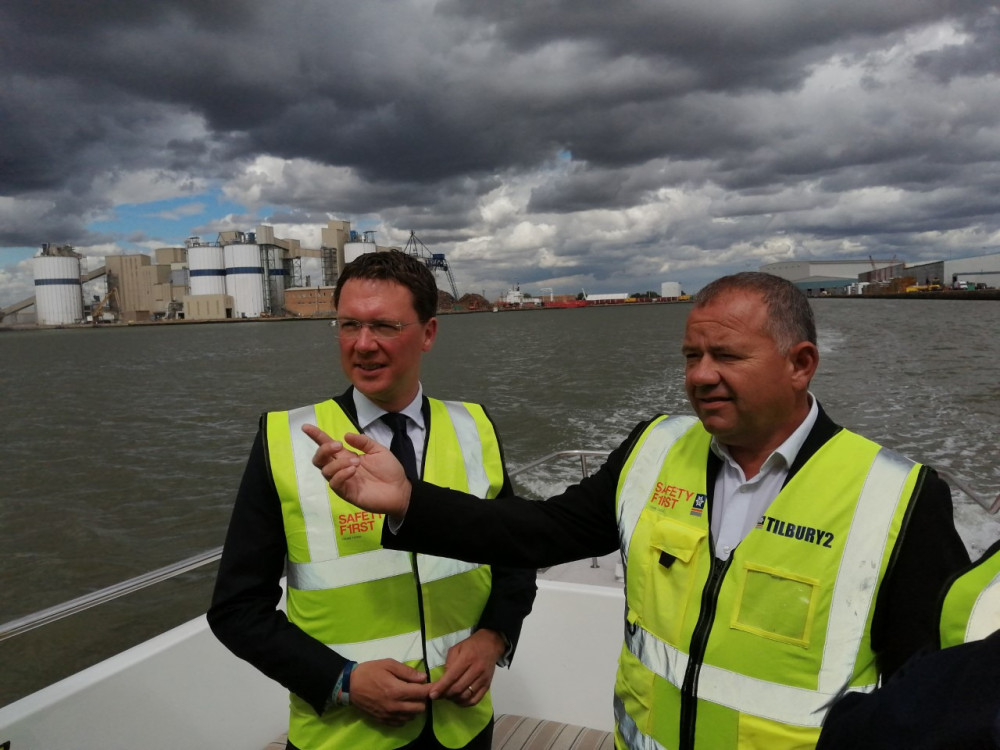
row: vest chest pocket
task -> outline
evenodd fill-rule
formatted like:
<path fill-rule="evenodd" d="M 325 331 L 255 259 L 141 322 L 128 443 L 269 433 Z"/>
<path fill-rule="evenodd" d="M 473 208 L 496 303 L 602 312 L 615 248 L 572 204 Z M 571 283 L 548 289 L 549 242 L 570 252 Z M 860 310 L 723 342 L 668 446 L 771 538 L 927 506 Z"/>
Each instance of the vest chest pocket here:
<path fill-rule="evenodd" d="M 819 590 L 819 581 L 787 572 L 747 563 L 744 567 L 730 624 L 732 628 L 755 634 L 772 640 L 808 648 Z"/>
<path fill-rule="evenodd" d="M 652 530 L 644 563 L 648 572 L 646 591 L 650 606 L 639 606 L 645 628 L 673 645 L 678 645 L 691 604 L 697 598 L 699 547 L 707 541 L 707 529 L 691 526 L 668 518 L 657 521 Z"/>

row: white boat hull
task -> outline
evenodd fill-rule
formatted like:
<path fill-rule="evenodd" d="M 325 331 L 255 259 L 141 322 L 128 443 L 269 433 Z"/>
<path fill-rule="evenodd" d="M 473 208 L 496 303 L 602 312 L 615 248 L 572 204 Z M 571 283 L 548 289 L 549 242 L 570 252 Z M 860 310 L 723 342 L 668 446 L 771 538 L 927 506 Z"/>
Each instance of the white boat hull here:
<path fill-rule="evenodd" d="M 214 637 L 203 616 L 0 709 L 0 746 L 15 750 L 104 750 L 120 748 L 175 750 L 179 747 L 218 747 L 260 750 L 287 729 L 288 692 L 227 651 Z M 494 682 L 495 714 L 517 714 L 606 730 L 613 728 L 612 695 L 617 658 L 622 642 L 624 595 L 619 588 L 541 580 L 532 614 L 526 619 L 512 669 L 498 670 Z"/>

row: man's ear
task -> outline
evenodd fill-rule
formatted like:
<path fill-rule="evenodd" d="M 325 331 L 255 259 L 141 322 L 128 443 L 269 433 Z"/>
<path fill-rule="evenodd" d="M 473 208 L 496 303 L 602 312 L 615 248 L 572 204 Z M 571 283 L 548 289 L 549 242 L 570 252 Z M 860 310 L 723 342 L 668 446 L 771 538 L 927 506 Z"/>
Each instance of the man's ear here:
<path fill-rule="evenodd" d="M 437 328 L 437 317 L 433 317 L 425 324 L 424 331 L 424 339 L 422 349 L 423 352 L 430 351 L 436 338 Z"/>
<path fill-rule="evenodd" d="M 808 341 L 802 341 L 790 348 L 787 355 L 788 360 L 792 368 L 792 380 L 796 387 L 802 390 L 807 390 L 818 366 L 819 360 L 818 346 Z"/>

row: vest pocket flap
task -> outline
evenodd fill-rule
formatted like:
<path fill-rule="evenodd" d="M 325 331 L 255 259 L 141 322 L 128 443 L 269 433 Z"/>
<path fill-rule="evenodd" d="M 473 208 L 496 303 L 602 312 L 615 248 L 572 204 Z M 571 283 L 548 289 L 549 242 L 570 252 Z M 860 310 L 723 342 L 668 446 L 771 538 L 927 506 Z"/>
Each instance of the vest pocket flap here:
<path fill-rule="evenodd" d="M 668 518 L 658 521 L 652 533 L 651 543 L 654 548 L 666 553 L 684 563 L 690 563 L 699 545 L 707 537 L 707 529 L 690 526 Z"/>

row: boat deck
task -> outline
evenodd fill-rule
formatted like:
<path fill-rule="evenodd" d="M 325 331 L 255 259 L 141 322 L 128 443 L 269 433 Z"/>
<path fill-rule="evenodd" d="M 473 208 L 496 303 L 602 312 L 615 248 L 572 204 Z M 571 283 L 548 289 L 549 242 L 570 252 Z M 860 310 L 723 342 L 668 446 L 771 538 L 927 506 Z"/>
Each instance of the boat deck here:
<path fill-rule="evenodd" d="M 563 723 L 507 714 L 496 717 L 492 750 L 614 750 L 614 733 Z M 268 744 L 263 750 L 285 750 L 287 739 L 287 733 Z"/>

